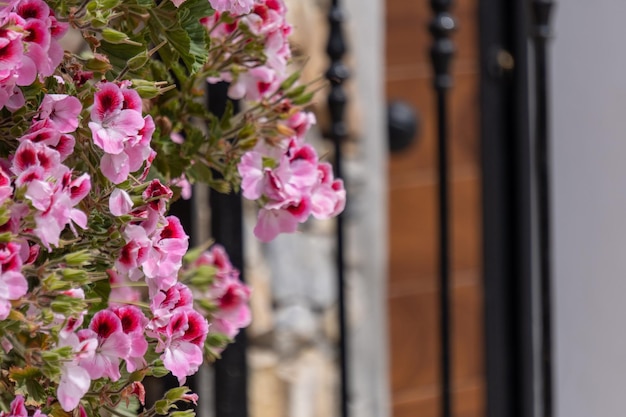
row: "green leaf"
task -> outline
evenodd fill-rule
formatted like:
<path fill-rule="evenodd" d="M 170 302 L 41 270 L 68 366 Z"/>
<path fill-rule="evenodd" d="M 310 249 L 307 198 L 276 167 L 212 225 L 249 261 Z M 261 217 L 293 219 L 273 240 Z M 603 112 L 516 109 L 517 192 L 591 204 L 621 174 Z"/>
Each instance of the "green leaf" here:
<path fill-rule="evenodd" d="M 211 15 L 213 12 L 208 1 L 204 0 L 188 0 L 177 9 L 171 2 L 149 10 L 152 17 L 149 22 L 150 32 L 153 43 L 158 44 L 162 38 L 168 41 L 168 45 L 159 50 L 159 54 L 166 64 L 171 66 L 180 59 L 190 73 L 194 73 L 201 69 L 208 57 L 208 48 L 209 42 L 206 30 L 200 22 L 201 18 Z"/>
<path fill-rule="evenodd" d="M 126 65 L 128 61 L 146 51 L 146 46 L 141 46 L 126 44 L 115 44 L 102 40 L 99 48 L 99 52 L 108 56 L 110 63 L 117 71 L 121 71 Z M 141 43 L 145 42 L 142 38 L 134 38 L 133 41 Z"/>
<path fill-rule="evenodd" d="M 190 178 L 197 181 L 206 183 L 211 181 L 213 177 L 213 173 L 212 173 L 210 168 L 203 163 L 199 161 L 188 168 L 186 172 L 189 177 Z"/>
<path fill-rule="evenodd" d="M 301 75 L 299 71 L 296 71 L 283 81 L 280 86 L 280 90 L 284 91 L 290 89 L 300 77 L 300 75 Z"/>

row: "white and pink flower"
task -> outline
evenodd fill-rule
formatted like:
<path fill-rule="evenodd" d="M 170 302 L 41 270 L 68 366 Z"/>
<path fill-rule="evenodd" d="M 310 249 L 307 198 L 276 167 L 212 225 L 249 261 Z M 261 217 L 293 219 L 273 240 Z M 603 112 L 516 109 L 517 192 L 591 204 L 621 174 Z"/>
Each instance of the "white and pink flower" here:
<path fill-rule="evenodd" d="M 94 97 L 94 104 L 91 111 L 91 120 L 88 125 L 91 130 L 94 144 L 104 151 L 100 167 L 105 177 L 115 184 L 119 184 L 125 181 L 131 172 L 138 171 L 151 154 L 150 141 L 155 128 L 154 122 L 150 116 L 143 117 L 142 113 L 141 100 L 137 92 L 129 88 L 127 82 L 121 86 L 114 83 L 101 83 Z"/>

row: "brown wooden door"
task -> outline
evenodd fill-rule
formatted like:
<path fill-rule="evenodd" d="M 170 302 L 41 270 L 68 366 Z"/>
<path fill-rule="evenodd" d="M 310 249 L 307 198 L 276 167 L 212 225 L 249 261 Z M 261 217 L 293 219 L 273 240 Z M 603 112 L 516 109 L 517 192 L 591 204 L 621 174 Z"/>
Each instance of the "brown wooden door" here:
<path fill-rule="evenodd" d="M 438 417 L 440 413 L 439 372 L 440 367 L 437 262 L 437 201 L 435 104 L 428 51 L 431 41 L 427 26 L 432 15 L 428 0 L 387 0 L 386 81 L 388 99 L 403 99 L 412 104 L 421 115 L 422 125 L 417 143 L 400 153 L 391 155 L 389 163 L 389 194 L 390 254 L 388 293 L 390 334 L 392 407 L 394 417 Z M 457 51 L 453 64 L 455 85 L 451 92 L 451 132 L 453 264 L 453 396 L 455 417 L 484 417 L 484 380 L 482 338 L 482 321 L 480 193 L 479 137 L 477 0 L 456 0 L 453 12 L 459 29 L 454 36 Z"/>

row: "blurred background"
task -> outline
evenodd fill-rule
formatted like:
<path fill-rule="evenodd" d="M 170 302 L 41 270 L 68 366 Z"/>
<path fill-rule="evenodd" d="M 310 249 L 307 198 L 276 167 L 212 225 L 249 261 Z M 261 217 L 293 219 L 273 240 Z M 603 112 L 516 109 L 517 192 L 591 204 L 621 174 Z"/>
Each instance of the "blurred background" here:
<path fill-rule="evenodd" d="M 253 322 L 234 349 L 239 352 L 213 370 L 207 369 L 197 382 L 202 393 L 200 415 L 223 417 L 329 417 L 342 415 L 342 402 L 353 417 L 443 416 L 439 240 L 438 111 L 430 53 L 433 37 L 429 29 L 436 10 L 451 13 L 457 28 L 450 36 L 455 48 L 450 70 L 454 85 L 446 92 L 450 198 L 450 400 L 455 417 L 598 417 L 623 415 L 626 338 L 626 304 L 620 300 L 626 289 L 626 162 L 626 54 L 624 50 L 626 3 L 613 0 L 556 2 L 549 24 L 541 28 L 532 12 L 554 2 L 546 0 L 339 0 L 346 17 L 342 26 L 349 52 L 342 58 L 353 74 L 346 83 L 348 136 L 342 142 L 343 175 L 348 189 L 348 206 L 344 216 L 347 400 L 342 395 L 335 221 L 306 223 L 299 234 L 281 236 L 270 244 L 260 244 L 251 236 L 255 215 L 252 207 L 243 207 L 243 248 L 245 279 L 253 288 Z M 308 80 L 321 76 L 330 65 L 327 53 L 329 0 L 289 0 L 290 18 L 295 28 L 293 40 Z M 543 97 L 547 100 L 549 222 L 546 228 L 540 219 L 541 183 L 536 181 L 537 151 Z M 330 124 L 325 96 L 319 96 L 314 107 L 319 123 L 309 139 L 332 160 L 332 144 L 327 138 Z M 541 268 L 541 243 L 549 230 L 549 292 Z M 547 39 L 547 54 L 539 58 L 536 40 Z M 548 71 L 544 78 L 540 68 L 545 57 Z M 231 404 L 227 409 L 213 406 L 220 401 Z M 545 81 L 548 90 L 537 88 L 537 81 Z"/>

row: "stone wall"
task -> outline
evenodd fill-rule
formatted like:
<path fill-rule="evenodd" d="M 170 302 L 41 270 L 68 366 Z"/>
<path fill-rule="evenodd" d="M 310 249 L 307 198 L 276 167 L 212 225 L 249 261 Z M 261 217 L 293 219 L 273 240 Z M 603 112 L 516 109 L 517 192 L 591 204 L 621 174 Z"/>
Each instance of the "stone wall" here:
<path fill-rule="evenodd" d="M 334 221 L 309 221 L 298 234 L 281 236 L 270 244 L 260 244 L 251 236 L 255 212 L 251 207 L 247 213 L 246 260 L 246 276 L 253 289 L 253 322 L 249 329 L 250 403 L 251 417 L 301 417 L 338 416 L 338 340 Z M 348 60 L 353 70 L 353 78 L 349 81 L 351 138 L 346 146 L 345 175 L 349 199 L 346 211 L 347 281 L 349 314 L 350 406 L 354 415 L 361 417 L 383 417 L 388 416 L 386 334 L 386 141 L 384 119 L 382 8 L 385 4 L 379 0 L 346 0 L 347 32 L 352 53 Z M 305 0 L 290 0 L 291 20 L 297 29 L 294 38 L 300 55 L 309 57 L 304 76 L 314 79 L 328 67 L 324 51 L 327 37 L 326 13 L 327 1 Z M 313 130 L 309 138 L 323 155 L 329 152 L 329 145 L 320 138 L 319 130 Z M 322 97 L 315 108 L 323 127 L 325 117 L 325 101 Z"/>

